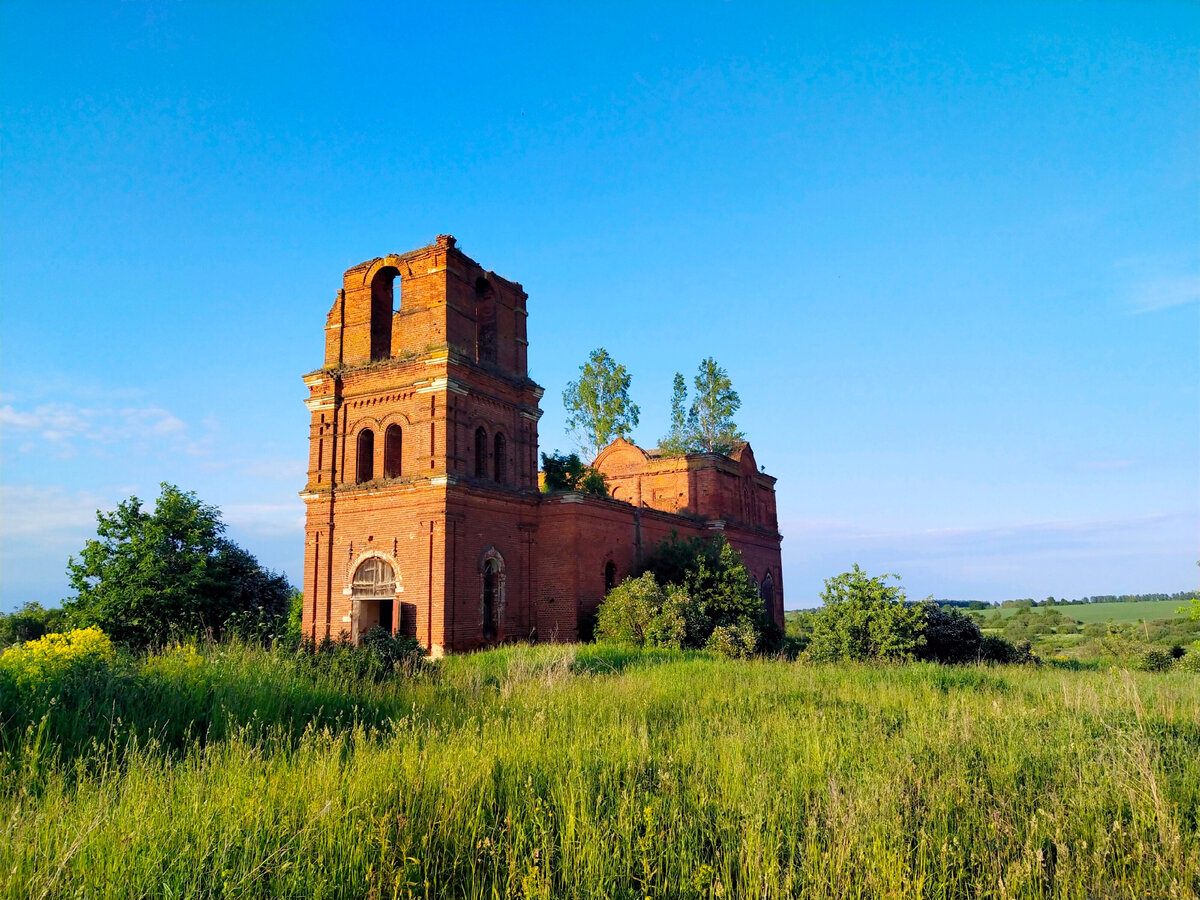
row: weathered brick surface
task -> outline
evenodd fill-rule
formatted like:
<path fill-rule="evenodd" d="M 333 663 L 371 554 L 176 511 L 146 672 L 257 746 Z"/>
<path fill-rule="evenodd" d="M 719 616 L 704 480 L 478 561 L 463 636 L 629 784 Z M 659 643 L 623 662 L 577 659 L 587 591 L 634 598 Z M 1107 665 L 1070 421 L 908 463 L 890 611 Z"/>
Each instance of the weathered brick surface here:
<path fill-rule="evenodd" d="M 526 296 L 521 286 L 483 269 L 457 249 L 453 237 L 441 236 L 428 247 L 363 263 L 348 270 L 326 321 L 325 366 L 304 377 L 311 416 L 306 528 L 304 630 L 313 638 L 356 636 L 391 616 L 391 629 L 414 635 L 435 653 L 518 639 L 574 640 L 604 595 L 608 565 L 619 582 L 657 543 L 674 533 L 711 536 L 722 529 L 760 582 L 771 578 L 773 616 L 782 625 L 783 596 L 773 478 L 759 472 L 748 444 L 729 457 L 709 453 L 664 459 L 620 440 L 604 450 L 595 462 L 608 479 L 614 498 L 538 493 L 537 477 L 539 401 L 543 390 L 527 376 Z M 354 581 L 364 560 L 380 557 L 395 575 L 385 592 Z M 489 598 L 493 629 L 485 634 Z"/>

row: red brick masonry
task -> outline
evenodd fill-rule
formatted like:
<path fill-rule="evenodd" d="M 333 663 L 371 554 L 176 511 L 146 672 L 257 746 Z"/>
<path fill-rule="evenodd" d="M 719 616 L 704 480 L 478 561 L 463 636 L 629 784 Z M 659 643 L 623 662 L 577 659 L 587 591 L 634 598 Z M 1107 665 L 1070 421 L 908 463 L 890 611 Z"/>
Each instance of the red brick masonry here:
<path fill-rule="evenodd" d="M 475 648 L 510 639 L 574 641 L 610 586 L 629 574 L 657 542 L 670 535 L 724 535 L 741 551 L 777 624 L 783 625 L 783 586 L 773 478 L 759 471 L 748 443 L 732 453 L 661 457 L 620 439 L 604 449 L 594 463 L 608 478 L 612 498 L 538 492 L 538 423 L 543 390 L 527 376 L 526 295 L 521 286 L 485 270 L 455 247 L 454 237 L 440 235 L 430 247 L 367 261 L 348 270 L 326 321 L 325 367 L 304 376 L 311 415 L 306 527 L 304 631 L 318 641 L 344 632 L 354 639 L 376 624 L 415 636 L 434 653 Z"/>

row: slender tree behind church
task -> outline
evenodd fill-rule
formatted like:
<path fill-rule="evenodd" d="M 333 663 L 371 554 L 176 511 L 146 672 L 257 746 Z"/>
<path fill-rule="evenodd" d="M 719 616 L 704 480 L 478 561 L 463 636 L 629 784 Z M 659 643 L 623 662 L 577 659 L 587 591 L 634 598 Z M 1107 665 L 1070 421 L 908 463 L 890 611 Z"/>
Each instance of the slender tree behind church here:
<path fill-rule="evenodd" d="M 623 365 L 617 363 L 604 348 L 597 348 L 590 353 L 588 360 L 580 369 L 580 377 L 569 384 L 563 395 L 563 401 L 568 415 L 567 428 L 576 441 L 585 460 L 591 461 L 601 449 L 617 438 L 628 436 L 638 424 L 640 411 L 629 395 L 631 377 Z"/>
<path fill-rule="evenodd" d="M 728 454 L 745 438 L 732 418 L 742 404 L 726 371 L 711 356 L 701 361 L 693 383 L 696 394 L 689 407 L 686 383 L 680 372 L 674 376 L 671 406 L 671 430 L 660 442 L 660 451 L 669 455 L 705 452 Z"/>

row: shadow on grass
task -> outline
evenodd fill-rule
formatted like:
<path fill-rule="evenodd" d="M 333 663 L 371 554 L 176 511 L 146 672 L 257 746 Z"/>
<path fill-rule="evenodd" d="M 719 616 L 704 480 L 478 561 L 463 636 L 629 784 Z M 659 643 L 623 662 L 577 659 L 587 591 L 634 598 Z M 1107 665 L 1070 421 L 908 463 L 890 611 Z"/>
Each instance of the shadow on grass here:
<path fill-rule="evenodd" d="M 86 756 L 119 756 L 130 746 L 152 743 L 170 755 L 231 737 L 274 746 L 291 746 L 311 727 L 344 730 L 359 724 L 371 735 L 391 720 L 414 713 L 414 693 L 430 692 L 420 679 L 383 682 L 320 669 L 309 654 L 221 644 L 201 652 L 186 646 L 139 659 L 124 658 L 113 664 L 66 672 L 32 683 L 5 676 L 0 682 L 0 753 L 9 759 L 34 750 L 55 753 L 60 763 Z"/>

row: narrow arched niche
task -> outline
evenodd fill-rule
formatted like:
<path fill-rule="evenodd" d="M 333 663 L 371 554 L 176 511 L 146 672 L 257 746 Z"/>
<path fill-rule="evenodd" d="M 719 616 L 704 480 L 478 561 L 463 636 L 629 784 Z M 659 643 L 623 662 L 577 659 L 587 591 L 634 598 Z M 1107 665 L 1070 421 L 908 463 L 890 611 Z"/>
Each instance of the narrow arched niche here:
<path fill-rule="evenodd" d="M 487 453 L 488 447 L 486 430 L 481 426 L 476 429 L 474 442 L 475 446 L 474 475 L 479 478 L 485 478 L 487 475 Z"/>
<path fill-rule="evenodd" d="M 768 615 L 772 615 L 774 608 L 774 585 L 771 573 L 767 572 L 760 586 L 760 596 L 763 602 L 764 609 Z"/>
<path fill-rule="evenodd" d="M 506 480 L 506 441 L 502 433 L 496 433 L 494 437 L 493 458 L 493 466 L 494 480 L 500 484 L 504 484 Z"/>
<path fill-rule="evenodd" d="M 504 560 L 498 551 L 492 548 L 485 555 L 481 565 L 481 633 L 485 642 L 492 642 L 498 637 L 498 622 L 502 613 L 504 598 Z"/>

